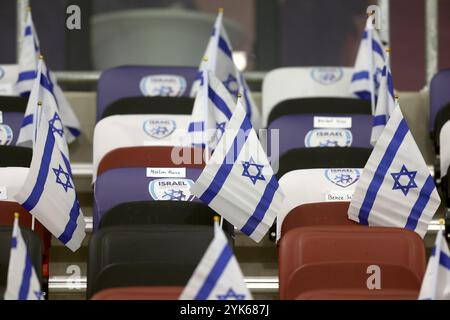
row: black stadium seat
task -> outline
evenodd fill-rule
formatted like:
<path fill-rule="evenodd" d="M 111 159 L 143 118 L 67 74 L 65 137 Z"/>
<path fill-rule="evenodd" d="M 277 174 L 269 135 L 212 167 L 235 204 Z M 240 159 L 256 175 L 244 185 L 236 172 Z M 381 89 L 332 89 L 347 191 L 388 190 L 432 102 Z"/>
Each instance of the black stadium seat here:
<path fill-rule="evenodd" d="M 15 112 L 24 113 L 26 109 L 28 101 L 28 98 L 15 96 L 0 96 L 0 111 L 5 112 Z"/>
<path fill-rule="evenodd" d="M 159 225 L 163 224 L 170 225 L 194 225 L 213 226 L 213 221 L 214 211 L 205 204 L 198 202 L 159 200 L 161 201 L 139 201 L 120 204 L 114 207 L 105 213 L 101 219 L 99 227 L 100 229 L 108 227 L 134 225 Z M 223 227 L 224 231 L 230 235 L 234 235 L 234 227 L 224 220 Z"/>
<path fill-rule="evenodd" d="M 13 146 L 0 146 L 0 167 L 29 167 L 31 163 L 32 153 L 32 148 Z"/>
<path fill-rule="evenodd" d="M 7 282 L 7 276 L 11 246 L 12 227 L 8 227 L 0 226 L 0 299 L 3 299 L 4 290 L 5 290 Z M 42 282 L 42 250 L 41 241 L 38 235 L 30 230 L 21 228 L 21 232 L 28 249 L 28 253 L 35 269 L 39 280 Z"/>
<path fill-rule="evenodd" d="M 89 246 L 87 280 L 88 284 L 87 291 L 88 299 L 97 291 L 110 287 L 137 285 L 146 286 L 159 285 L 177 285 L 184 286 L 187 282 L 210 243 L 213 237 L 213 228 L 205 226 L 182 226 L 153 225 L 149 226 L 133 226 L 104 228 L 97 231 L 90 240 Z M 153 270 L 161 270 L 157 272 L 150 272 Z"/>
<path fill-rule="evenodd" d="M 102 114 L 101 119 L 114 115 L 135 114 L 163 114 L 167 115 L 171 114 L 176 115 L 191 115 L 193 106 L 194 99 L 189 97 L 162 97 L 157 96 L 153 97 L 133 97 L 123 98 L 115 101 L 106 107 Z"/>
<path fill-rule="evenodd" d="M 448 104 L 438 111 L 438 112 L 435 119 L 435 123 L 434 127 L 435 129 L 433 133 L 434 136 L 432 137 L 434 141 L 435 150 L 436 154 L 439 154 L 440 140 L 440 133 L 442 128 L 445 124 L 450 118 L 450 103 L 448 103 Z"/>
<path fill-rule="evenodd" d="M 365 165 L 373 149 L 352 147 L 342 148 L 325 148 L 305 148 L 293 149 L 282 155 L 278 163 L 278 171 L 276 175 L 279 180 L 286 172 L 302 169 L 329 168 L 363 168 Z"/>

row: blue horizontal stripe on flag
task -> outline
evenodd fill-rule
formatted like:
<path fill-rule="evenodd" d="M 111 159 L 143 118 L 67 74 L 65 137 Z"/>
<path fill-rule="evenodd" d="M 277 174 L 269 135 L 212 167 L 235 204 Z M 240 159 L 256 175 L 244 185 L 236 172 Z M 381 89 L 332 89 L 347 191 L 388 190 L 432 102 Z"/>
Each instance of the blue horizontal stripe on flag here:
<path fill-rule="evenodd" d="M 13 248 L 13 249 L 17 247 L 17 239 L 16 237 L 12 237 L 11 240 L 11 248 Z"/>
<path fill-rule="evenodd" d="M 232 114 L 231 110 L 229 108 L 223 99 L 216 93 L 212 87 L 208 86 L 208 96 L 209 98 L 220 111 L 226 116 L 228 120 L 231 118 Z"/>
<path fill-rule="evenodd" d="M 25 264 L 24 269 L 22 274 L 22 278 L 20 286 L 18 300 L 27 300 L 28 295 L 29 291 L 32 273 L 32 265 L 31 260 L 29 257 L 27 253 L 25 259 Z"/>
<path fill-rule="evenodd" d="M 228 244 L 226 244 L 222 250 L 211 271 L 195 297 L 194 300 L 206 300 L 210 294 L 213 290 L 218 280 L 221 276 L 232 257 L 232 251 Z"/>
<path fill-rule="evenodd" d="M 386 125 L 387 122 L 386 115 L 378 115 L 374 117 L 373 122 L 373 127 L 378 126 Z"/>
<path fill-rule="evenodd" d="M 369 80 L 369 72 L 367 71 L 361 71 L 353 73 L 351 81 L 352 82 L 365 79 Z"/>
<path fill-rule="evenodd" d="M 28 125 L 31 125 L 33 122 L 33 114 L 30 114 L 24 117 L 21 127 L 22 127 L 22 128 Z"/>
<path fill-rule="evenodd" d="M 205 130 L 204 127 L 204 121 L 201 121 L 197 122 L 191 122 L 188 127 L 188 132 L 200 132 Z"/>
<path fill-rule="evenodd" d="M 432 177 L 429 175 L 419 193 L 419 195 L 408 217 L 407 222 L 405 226 L 406 229 L 415 230 L 415 229 L 422 214 L 424 209 L 426 206 L 435 187 L 435 185 Z"/>
<path fill-rule="evenodd" d="M 272 176 L 268 184 L 267 184 L 261 199 L 260 200 L 252 215 L 241 229 L 242 232 L 249 236 L 253 233 L 263 219 L 266 213 L 272 202 L 274 196 L 279 186 L 276 177 Z"/>
<path fill-rule="evenodd" d="M 382 44 L 381 44 L 374 39 L 373 40 L 373 36 L 372 39 L 372 49 L 384 59 L 384 53 L 382 48 Z M 367 31 L 364 31 L 363 35 L 363 39 L 367 39 L 368 36 Z"/>
<path fill-rule="evenodd" d="M 41 86 L 48 90 L 49 92 L 53 94 L 53 85 L 49 78 L 46 75 L 42 74 L 41 75 L 41 81 L 40 79 Z M 56 101 L 56 98 L 55 99 Z"/>
<path fill-rule="evenodd" d="M 395 101 L 395 96 L 394 92 L 393 79 L 392 75 L 389 71 L 388 73 L 387 80 L 388 87 L 388 91 L 392 99 Z"/>
<path fill-rule="evenodd" d="M 232 59 L 232 52 L 226 40 L 221 36 L 219 38 L 219 44 L 218 42 L 219 47 L 225 54 L 227 56 L 231 59 Z"/>
<path fill-rule="evenodd" d="M 67 127 L 67 128 L 71 134 L 75 137 L 76 137 L 80 136 L 81 132 L 79 129 L 72 127 Z"/>
<path fill-rule="evenodd" d="M 37 74 L 35 70 L 30 70 L 32 71 L 28 71 L 20 72 L 18 76 L 18 82 L 29 80 L 32 80 L 36 78 Z"/>
<path fill-rule="evenodd" d="M 27 211 L 31 211 L 38 203 L 44 189 L 46 182 L 48 174 L 55 141 L 51 128 L 49 127 L 43 154 L 40 167 L 36 182 L 31 193 L 26 201 L 22 205 Z"/>
<path fill-rule="evenodd" d="M 379 164 L 369 185 L 364 199 L 360 209 L 358 217 L 361 224 L 368 225 L 368 218 L 371 211 L 379 190 L 382 184 L 386 174 L 394 159 L 406 135 L 409 131 L 409 129 L 405 119 L 402 119 L 397 128 L 392 139 L 389 144 Z"/>
<path fill-rule="evenodd" d="M 25 32 L 25 36 L 33 35 L 32 34 L 32 29 L 30 25 L 28 25 L 27 27 L 26 25 Z"/>
<path fill-rule="evenodd" d="M 75 199 L 69 215 L 69 220 L 67 223 L 63 232 L 58 238 L 62 243 L 66 244 L 71 240 L 76 229 L 78 225 L 77 224 L 77 220 L 80 214 L 80 209 L 78 201 L 76 197 L 75 198 Z"/>
<path fill-rule="evenodd" d="M 371 101 L 371 92 L 369 91 L 356 91 L 358 92 L 354 92 L 354 93 L 358 98 L 362 100 Z"/>
<path fill-rule="evenodd" d="M 249 131 L 252 127 L 249 118 L 245 116 L 240 128 L 235 137 L 232 144 L 225 157 L 223 162 L 219 168 L 215 176 L 211 182 L 209 186 L 205 191 L 200 197 L 200 198 L 204 203 L 209 204 L 216 196 L 222 187 L 231 171 L 236 160 L 240 152 L 248 137 Z M 238 139 L 238 136 L 244 133 L 244 139 L 243 143 L 237 143 L 242 139 Z M 232 159 L 232 164 L 227 162 Z"/>
<path fill-rule="evenodd" d="M 442 251 L 440 253 L 439 264 L 449 270 L 450 270 L 450 257 Z M 435 247 L 432 249 L 431 256 L 435 256 L 436 252 L 436 247 Z"/>

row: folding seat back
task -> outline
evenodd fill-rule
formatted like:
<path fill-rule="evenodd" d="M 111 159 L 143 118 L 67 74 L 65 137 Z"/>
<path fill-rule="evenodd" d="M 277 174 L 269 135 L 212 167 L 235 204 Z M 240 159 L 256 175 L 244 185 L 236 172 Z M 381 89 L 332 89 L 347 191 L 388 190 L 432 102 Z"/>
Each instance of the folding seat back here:
<path fill-rule="evenodd" d="M 316 226 L 312 227 L 301 227 L 290 230 L 281 238 L 279 246 L 279 266 L 280 296 L 282 300 L 287 297 L 290 278 L 297 269 L 305 265 L 321 263 L 359 263 L 367 266 L 385 264 L 403 267 L 408 269 L 422 281 L 425 270 L 426 260 L 423 241 L 418 234 L 410 230 L 395 228 L 357 226 Z"/>
<path fill-rule="evenodd" d="M 347 217 L 348 202 L 351 201 L 356 185 L 360 178 L 363 169 L 353 168 L 330 168 L 326 169 L 306 169 L 290 171 L 283 175 L 279 180 L 280 187 L 283 191 L 285 198 L 277 216 L 277 240 L 290 229 L 299 226 L 309 226 L 308 219 L 317 219 L 317 223 L 311 221 L 311 225 L 322 224 L 346 223 Z M 309 210 L 314 211 L 309 214 Z"/>
<path fill-rule="evenodd" d="M 96 293 L 90 300 L 177 300 L 181 294 L 184 288 L 175 286 L 171 287 L 142 287 L 128 287 L 114 288 L 106 289 Z"/>
<path fill-rule="evenodd" d="M 190 187 L 199 176 L 204 167 L 203 150 L 194 148 L 182 148 L 159 146 L 120 148 L 108 153 L 102 160 L 99 166 L 97 179 L 94 188 L 94 199 L 93 218 L 94 230 L 96 230 L 101 219 L 105 212 L 117 205 L 130 202 L 139 201 L 171 200 L 176 201 L 199 201 L 190 192 Z"/>
<path fill-rule="evenodd" d="M 88 283 L 87 293 L 88 299 L 96 292 L 109 288 L 136 286 L 185 286 L 211 241 L 213 237 L 213 228 L 206 226 L 174 226 L 133 226 L 104 228 L 95 233 L 89 244 L 89 249 L 87 279 Z"/>
<path fill-rule="evenodd" d="M 0 145 L 4 146 L 7 145 L 15 145 L 23 122 L 28 99 L 23 97 L 7 96 L 0 96 Z"/>
<path fill-rule="evenodd" d="M 449 120 L 450 120 L 450 102 L 449 102 L 437 112 L 434 124 L 434 132 L 432 132 L 431 136 L 434 143 L 434 149 L 436 154 L 440 154 L 440 144 L 441 138 L 444 144 L 447 140 L 448 142 L 449 135 L 448 137 L 448 132 L 442 133 L 441 131 Z"/>
<path fill-rule="evenodd" d="M 181 67 L 143 66 L 121 66 L 106 70 L 102 73 L 98 82 L 97 95 L 97 121 L 99 120 L 104 110 L 107 106 L 115 101 L 125 97 L 148 96 L 163 96 L 172 97 L 189 96 L 191 86 L 196 77 L 197 71 L 197 67 Z"/>
<path fill-rule="evenodd" d="M 267 124 L 268 117 L 273 107 L 282 101 L 297 98 L 326 97 L 352 97 L 348 87 L 350 83 L 352 74 L 352 68 L 330 67 L 290 67 L 276 69 L 271 71 L 265 76 L 262 89 L 263 99 L 262 113 L 263 117 L 263 124 Z"/>
<path fill-rule="evenodd" d="M 298 268 L 294 272 L 289 278 L 286 290 L 286 294 L 283 298 L 289 300 L 330 300 L 381 299 L 388 300 L 397 299 L 406 300 L 404 299 L 416 300 L 419 295 L 421 284 L 421 279 L 406 267 L 381 263 L 376 265 L 378 269 L 381 273 L 380 278 L 380 287 L 375 290 L 367 287 L 368 275 L 368 263 L 342 262 L 337 263 L 321 263 L 305 265 Z"/>
<path fill-rule="evenodd" d="M 433 77 L 430 83 L 429 100 L 430 105 L 429 120 L 429 131 L 433 137 L 435 129 L 435 123 L 438 112 L 446 105 L 450 102 L 450 92 L 448 88 L 450 84 L 450 69 L 442 70 L 435 75 Z"/>

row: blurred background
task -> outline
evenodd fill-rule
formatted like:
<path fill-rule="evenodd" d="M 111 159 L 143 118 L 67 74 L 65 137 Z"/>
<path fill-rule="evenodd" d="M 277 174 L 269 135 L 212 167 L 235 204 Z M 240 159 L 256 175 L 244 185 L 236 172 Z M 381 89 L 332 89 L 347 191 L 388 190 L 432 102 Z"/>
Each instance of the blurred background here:
<path fill-rule="evenodd" d="M 225 7 L 225 24 L 241 67 L 248 71 L 265 71 L 284 66 L 353 66 L 366 17 L 366 7 L 377 1 L 359 0 L 128 0 L 31 0 L 33 16 L 47 62 L 53 70 L 100 70 L 120 64 L 198 65 L 206 45 L 218 7 Z M 425 82 L 425 27 L 425 0 L 390 0 L 390 46 L 392 50 L 392 66 L 397 89 L 410 91 L 423 89 Z M 16 0 L 2 0 L 0 4 L 0 37 L 1 41 L 0 64 L 16 63 Z M 439 0 L 439 69 L 450 68 L 450 0 Z M 66 26 L 66 8 L 73 3 L 81 8 L 81 30 L 69 30 Z"/>

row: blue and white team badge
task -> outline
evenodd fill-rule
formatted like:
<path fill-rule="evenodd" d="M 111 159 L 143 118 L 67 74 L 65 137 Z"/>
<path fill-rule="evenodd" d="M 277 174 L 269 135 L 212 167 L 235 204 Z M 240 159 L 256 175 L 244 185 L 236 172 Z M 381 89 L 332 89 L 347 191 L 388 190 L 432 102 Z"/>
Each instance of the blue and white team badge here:
<path fill-rule="evenodd" d="M 149 184 L 149 192 L 151 196 L 154 200 L 161 200 L 184 201 L 192 201 L 195 196 L 191 194 L 190 189 L 194 182 L 190 179 L 182 179 L 167 178 L 163 179 L 158 179 L 152 180 Z"/>
<path fill-rule="evenodd" d="M 330 85 L 339 82 L 342 78 L 343 76 L 343 72 L 342 68 L 324 67 L 321 67 L 317 68 L 312 68 L 311 73 L 311 75 L 312 79 L 319 83 L 323 85 Z"/>
<path fill-rule="evenodd" d="M 0 68 L 0 79 L 2 79 L 4 77 L 5 73 L 4 69 L 1 67 Z"/>
<path fill-rule="evenodd" d="M 176 123 L 174 120 L 166 119 L 150 119 L 143 122 L 143 129 L 146 134 L 152 137 L 157 139 L 161 139 L 165 138 L 169 136 L 175 131 L 176 127 Z"/>
<path fill-rule="evenodd" d="M 145 96 L 168 96 L 172 97 L 181 96 L 185 93 L 187 85 L 184 77 L 176 75 L 161 74 L 159 75 L 153 75 L 147 76 L 142 78 L 140 82 L 140 87 L 141 93 Z"/>
<path fill-rule="evenodd" d="M 10 126 L 9 126 L 5 124 L 0 124 L 0 145 L 9 145 L 12 143 L 13 139 L 13 132 Z"/>
<path fill-rule="evenodd" d="M 352 132 L 347 129 L 314 129 L 307 132 L 304 141 L 305 147 L 351 147 L 353 140 Z"/>
<path fill-rule="evenodd" d="M 359 180 L 360 176 L 360 170 L 356 169 L 325 169 L 324 172 L 326 179 L 333 183 L 334 184 L 340 187 L 345 188 L 355 183 Z"/>

